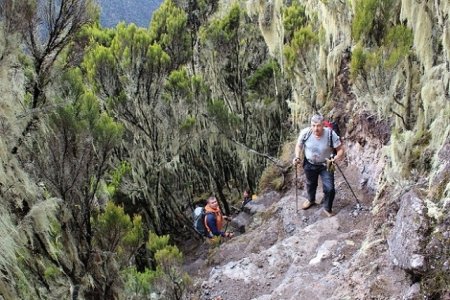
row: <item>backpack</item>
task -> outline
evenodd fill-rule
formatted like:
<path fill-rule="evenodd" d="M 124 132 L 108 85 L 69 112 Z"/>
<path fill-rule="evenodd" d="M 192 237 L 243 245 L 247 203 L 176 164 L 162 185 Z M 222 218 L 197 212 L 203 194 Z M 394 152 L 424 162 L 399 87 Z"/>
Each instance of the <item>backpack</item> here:
<path fill-rule="evenodd" d="M 206 211 L 204 207 L 196 207 L 193 213 L 193 224 L 194 230 L 198 233 L 203 236 L 208 236 L 208 232 L 206 228 L 205 227 L 205 216 L 207 215 Z"/>
<path fill-rule="evenodd" d="M 340 130 L 338 125 L 337 122 L 328 120 L 324 120 L 323 122 L 324 126 L 329 128 L 333 130 L 339 137 L 341 137 Z"/>

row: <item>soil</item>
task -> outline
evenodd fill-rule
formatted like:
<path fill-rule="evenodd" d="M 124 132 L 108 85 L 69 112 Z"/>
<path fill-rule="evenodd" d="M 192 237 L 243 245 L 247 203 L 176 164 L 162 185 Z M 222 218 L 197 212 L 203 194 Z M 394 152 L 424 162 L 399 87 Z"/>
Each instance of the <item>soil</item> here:
<path fill-rule="evenodd" d="M 258 299 L 365 299 L 369 295 L 384 295 L 387 289 L 387 295 L 393 295 L 388 285 L 380 291 L 376 291 L 378 282 L 398 277 L 398 282 L 406 282 L 403 275 L 391 270 L 383 257 L 385 249 L 382 244 L 378 249 L 383 252 L 372 251 L 378 244 L 372 244 L 369 237 L 370 227 L 372 218 L 371 207 L 373 196 L 363 188 L 365 182 L 361 181 L 361 173 L 353 167 L 348 167 L 342 164 L 341 168 L 348 182 L 344 178 L 340 172 L 336 172 L 336 198 L 333 206 L 334 216 L 328 218 L 324 213 L 320 204 L 305 210 L 300 209 L 306 194 L 304 189 L 295 190 L 295 182 L 290 177 L 290 188 L 283 193 L 271 191 L 258 196 L 258 199 L 249 203 L 246 210 L 239 214 L 248 214 L 250 221 L 246 228 L 245 232 L 216 245 L 207 241 L 187 253 L 185 269 L 194 280 L 194 291 L 189 299 L 211 300 Z M 303 187 L 304 178 L 300 177 L 297 182 L 298 186 Z M 378 267 L 389 271 L 374 272 Z M 319 188 L 317 195 L 319 200 L 322 193 Z M 385 299 L 381 296 L 376 299 Z"/>

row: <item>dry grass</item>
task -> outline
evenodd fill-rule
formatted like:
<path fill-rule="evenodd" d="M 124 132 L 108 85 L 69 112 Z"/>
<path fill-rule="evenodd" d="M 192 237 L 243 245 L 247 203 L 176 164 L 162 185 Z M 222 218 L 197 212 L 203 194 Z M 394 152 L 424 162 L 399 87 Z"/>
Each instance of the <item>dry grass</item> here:
<path fill-rule="evenodd" d="M 259 181 L 258 188 L 260 191 L 273 190 L 280 191 L 284 188 L 286 184 L 286 180 L 285 178 L 292 162 L 294 151 L 295 142 L 289 142 L 284 144 L 281 150 L 280 157 L 279 157 L 283 164 L 285 168 L 281 168 L 273 164 L 266 167 L 261 176 Z"/>

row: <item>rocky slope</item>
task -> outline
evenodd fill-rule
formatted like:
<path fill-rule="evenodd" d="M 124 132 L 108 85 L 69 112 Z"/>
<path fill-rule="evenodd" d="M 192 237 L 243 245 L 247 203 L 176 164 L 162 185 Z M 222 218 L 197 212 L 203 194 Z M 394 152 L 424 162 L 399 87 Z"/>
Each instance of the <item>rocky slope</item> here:
<path fill-rule="evenodd" d="M 356 53 L 363 43 L 363 56 L 369 57 L 371 52 L 386 57 L 387 48 L 376 43 L 356 39 L 357 28 L 354 24 L 368 1 L 354 1 L 350 4 L 339 1 L 298 1 L 305 8 L 306 15 L 317 21 L 325 38 L 310 50 L 299 54 L 299 65 L 294 67 L 292 111 L 294 122 L 306 121 L 311 105 L 327 107 L 331 97 L 333 117 L 338 120 L 343 129 L 347 155 L 348 173 L 353 174 L 351 184 L 365 190 L 364 204 L 368 211 L 356 212 L 351 207 L 351 194 L 337 196 L 338 214 L 330 219 L 321 216 L 317 208 L 295 214 L 295 194 L 292 189 L 282 194 L 267 194 L 262 196 L 263 210 L 255 214 L 249 231 L 202 256 L 194 265 L 203 267 L 198 283 L 202 288 L 202 299 L 446 299 L 450 298 L 448 270 L 450 251 L 450 227 L 448 215 L 450 186 L 449 178 L 450 86 L 450 26 L 447 20 L 450 14 L 449 1 L 395 1 L 391 4 L 388 28 L 400 20 L 412 34 L 412 44 L 406 55 L 394 68 L 363 66 L 361 73 L 355 72 Z M 248 11 L 259 24 L 272 55 L 283 65 L 285 57 L 283 53 L 285 38 L 283 27 L 283 15 L 288 4 L 276 1 L 247 1 Z M 324 95 L 324 81 L 332 88 L 332 95 Z M 385 7 L 377 11 L 382 14 Z"/>
<path fill-rule="evenodd" d="M 342 168 L 362 206 L 358 205 L 342 176 L 337 176 L 338 194 L 335 205 L 336 215 L 330 218 L 326 217 L 320 206 L 315 206 L 308 210 L 297 210 L 297 200 L 300 206 L 305 199 L 303 190 L 299 190 L 296 202 L 295 189 L 291 188 L 284 193 L 268 192 L 249 204 L 245 211 L 238 214 L 232 223 L 236 229 L 246 227 L 245 232 L 215 248 L 211 245 L 203 245 L 194 255 L 187 269 L 196 280 L 196 284 L 201 292 L 200 299 L 373 299 L 414 299 L 418 297 L 418 285 L 414 285 L 410 277 L 400 268 L 395 267 L 388 253 L 385 239 L 372 240 L 374 217 L 371 211 L 373 202 L 370 193 L 354 185 L 362 174 L 353 168 Z M 409 243 L 410 239 L 394 237 L 391 239 L 401 243 Z M 405 220 L 411 218 L 411 214 L 406 214 Z M 299 187 L 304 179 L 299 177 Z M 408 258 L 398 253 L 402 259 Z"/>
<path fill-rule="evenodd" d="M 336 216 L 327 219 L 317 207 L 296 213 L 296 206 L 303 201 L 303 189 L 296 200 L 292 170 L 287 176 L 283 192 L 265 192 L 242 213 L 235 217 L 236 230 L 245 226 L 246 232 L 219 246 L 204 244 L 188 260 L 186 268 L 194 279 L 197 292 L 190 295 L 191 299 L 345 299 L 449 299 L 450 221 L 448 215 L 450 200 L 450 29 L 449 21 L 450 7 L 449 1 L 378 1 L 376 5 L 369 1 L 261 1 L 241 1 L 252 20 L 258 23 L 270 53 L 279 63 L 292 85 L 292 96 L 288 100 L 296 133 L 314 109 L 331 114 L 340 124 L 347 152 L 343 170 L 363 205 L 363 210 L 356 209 L 353 196 L 338 173 L 338 194 L 335 207 Z M 39 183 L 33 182 L 23 168 L 33 163 L 20 161 L 11 152 L 27 123 L 21 112 L 26 108 L 24 85 L 25 77 L 16 58 L 11 58 L 5 49 L 7 39 L 0 35 L 0 92 L 1 96 L 0 137 L 0 241 L 1 297 L 13 300 L 19 291 L 30 298 L 69 297 L 80 285 L 89 287 L 93 277 L 66 278 L 50 261 L 58 250 L 64 249 L 63 263 L 78 271 L 74 245 L 59 245 L 52 229 L 59 219 L 70 218 L 59 206 L 59 200 L 49 197 Z M 317 36 L 309 45 L 287 45 L 283 22 L 287 6 L 301 4 Z M 370 29 L 378 34 L 378 29 L 396 25 L 402 34 L 388 44 L 389 34 L 380 38 L 352 25 L 363 15 L 368 18 L 372 14 L 378 17 L 387 15 L 385 19 L 362 20 L 363 29 L 376 22 Z M 289 47 L 299 46 L 292 62 L 287 62 L 284 51 Z M 406 48 L 395 42 L 405 36 L 411 36 L 410 45 Z M 229 2 L 221 1 L 220 10 L 229 9 Z M 69 241 L 72 235 L 68 229 L 61 234 Z M 358 30 L 362 31 L 361 38 L 355 38 Z M 361 11 L 376 6 L 376 11 Z"/>

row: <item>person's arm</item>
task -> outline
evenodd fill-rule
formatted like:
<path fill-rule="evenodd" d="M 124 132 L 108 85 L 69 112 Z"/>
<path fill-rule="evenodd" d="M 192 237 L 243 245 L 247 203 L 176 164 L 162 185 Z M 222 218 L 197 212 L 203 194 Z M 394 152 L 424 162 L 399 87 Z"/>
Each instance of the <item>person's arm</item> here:
<path fill-rule="evenodd" d="M 334 158 L 334 160 L 338 162 L 343 160 L 345 152 L 344 150 L 344 146 L 342 144 L 335 148 L 336 150 L 336 154 Z"/>
<path fill-rule="evenodd" d="M 300 162 L 302 147 L 299 142 L 297 142 L 295 147 L 294 154 L 293 164 L 295 165 Z"/>
<path fill-rule="evenodd" d="M 338 136 L 336 132 L 332 131 L 333 146 L 334 145 L 338 145 L 338 146 L 333 148 L 336 150 L 336 154 L 334 155 L 333 160 L 335 160 L 338 162 L 343 160 L 345 152 L 344 150 L 344 146 L 342 142 L 342 140 L 340 136 Z"/>

